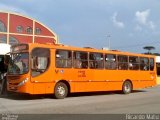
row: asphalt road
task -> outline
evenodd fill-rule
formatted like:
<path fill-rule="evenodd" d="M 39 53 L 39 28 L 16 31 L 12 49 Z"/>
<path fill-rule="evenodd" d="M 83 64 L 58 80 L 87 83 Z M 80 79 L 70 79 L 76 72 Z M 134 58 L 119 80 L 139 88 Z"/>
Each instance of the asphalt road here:
<path fill-rule="evenodd" d="M 111 92 L 89 93 L 81 93 L 73 94 L 68 97 L 64 99 L 55 99 L 50 95 L 40 95 L 36 96 L 22 95 L 12 94 L 5 96 L 1 96 L 0 99 L 0 114 L 7 114 L 5 113 L 14 114 L 138 114 L 136 113 L 143 114 L 149 114 L 153 113 L 156 114 L 160 114 L 160 86 L 156 86 L 156 87 L 133 91 L 133 93 L 126 95 L 122 94 L 119 92 Z"/>

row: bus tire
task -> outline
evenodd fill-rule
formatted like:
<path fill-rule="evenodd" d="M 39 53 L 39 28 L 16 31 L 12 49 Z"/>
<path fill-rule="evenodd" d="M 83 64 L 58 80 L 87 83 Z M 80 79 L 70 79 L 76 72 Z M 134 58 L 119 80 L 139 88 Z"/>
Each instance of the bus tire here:
<path fill-rule="evenodd" d="M 58 82 L 55 86 L 54 90 L 54 94 L 56 99 L 64 99 L 68 94 L 68 88 L 66 84 L 62 82 Z"/>
<path fill-rule="evenodd" d="M 131 93 L 132 89 L 132 83 L 130 81 L 126 81 L 123 83 L 122 90 L 123 94 L 127 94 Z"/>

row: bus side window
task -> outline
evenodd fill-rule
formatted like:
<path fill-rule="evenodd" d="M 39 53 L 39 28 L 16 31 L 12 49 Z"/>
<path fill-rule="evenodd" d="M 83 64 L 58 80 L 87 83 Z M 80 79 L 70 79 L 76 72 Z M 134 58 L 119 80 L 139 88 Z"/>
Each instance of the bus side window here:
<path fill-rule="evenodd" d="M 103 54 L 99 53 L 90 53 L 89 56 L 89 67 L 92 69 L 100 69 L 104 68 L 103 65 L 104 67 L 103 62 Z"/>
<path fill-rule="evenodd" d="M 128 70 L 128 56 L 120 55 L 118 57 L 118 69 L 121 70 Z"/>
<path fill-rule="evenodd" d="M 86 52 L 82 52 L 76 51 L 73 53 L 73 58 L 74 62 L 73 66 L 74 64 L 74 68 L 81 68 L 85 69 L 88 68 L 88 53 Z"/>
<path fill-rule="evenodd" d="M 82 62 L 80 60 L 76 60 L 75 58 L 74 63 L 74 67 L 77 68 L 82 68 Z"/>
<path fill-rule="evenodd" d="M 56 58 L 55 56 L 56 60 L 56 67 L 59 68 L 71 68 L 72 66 L 72 52 L 67 50 L 56 50 Z"/>
<path fill-rule="evenodd" d="M 32 74 L 33 78 L 35 76 L 37 76 L 43 73 L 48 69 L 50 61 L 50 53 L 49 49 L 45 48 L 35 48 L 36 49 L 33 49 L 32 53 L 31 66 L 32 70 Z"/>
<path fill-rule="evenodd" d="M 107 69 L 111 69 L 112 70 L 117 69 L 116 56 L 117 55 L 107 54 L 105 56 L 105 68 Z"/>
<path fill-rule="evenodd" d="M 129 56 L 129 63 L 128 67 L 129 65 L 129 70 L 139 70 L 139 58 L 136 56 Z"/>
<path fill-rule="evenodd" d="M 149 70 L 149 60 L 150 59 L 141 57 L 140 60 L 140 70 L 146 71 Z"/>

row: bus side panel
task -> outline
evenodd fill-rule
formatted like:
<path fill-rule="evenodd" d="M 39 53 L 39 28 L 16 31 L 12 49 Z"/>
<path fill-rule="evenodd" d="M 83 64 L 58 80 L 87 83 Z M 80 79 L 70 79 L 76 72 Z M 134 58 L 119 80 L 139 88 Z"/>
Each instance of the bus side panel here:
<path fill-rule="evenodd" d="M 55 83 L 51 82 L 53 83 L 49 82 L 51 83 L 31 83 L 33 84 L 33 88 L 34 90 L 33 94 L 53 94 L 54 92 L 54 87 Z"/>
<path fill-rule="evenodd" d="M 113 70 L 85 70 L 85 76 L 87 77 L 81 78 L 77 78 L 78 81 L 72 80 L 76 82 L 74 83 L 75 87 L 74 92 L 78 92 L 93 91 L 103 91 L 118 90 L 122 90 L 123 83 L 125 80 L 129 80 L 132 82 L 133 88 L 134 89 L 144 88 L 154 86 L 156 85 L 156 76 L 152 74 L 150 74 L 150 71 L 146 71 L 142 72 L 143 71 L 139 71 L 117 70 L 119 71 Z M 75 76 L 80 73 L 77 70 L 77 74 L 75 72 L 74 74 L 75 78 L 77 77 Z"/>
<path fill-rule="evenodd" d="M 156 85 L 156 84 L 155 80 L 148 80 L 144 81 L 146 80 L 142 81 L 138 80 L 140 81 L 134 81 L 133 85 L 133 89 L 139 89 L 143 88 L 152 87 Z"/>
<path fill-rule="evenodd" d="M 122 87 L 122 83 L 120 82 L 91 82 L 85 81 L 87 82 L 73 82 L 73 83 L 75 87 L 74 91 L 70 91 L 73 92 L 89 92 L 104 91 L 109 91 L 120 90 L 122 89 L 121 85 Z"/>
<path fill-rule="evenodd" d="M 130 75 L 133 76 L 133 80 L 132 78 L 133 82 L 133 89 L 137 89 L 149 87 L 157 85 L 156 84 L 156 73 L 155 73 L 151 71 L 140 71 L 136 73 L 134 74 L 136 75 Z"/>
<path fill-rule="evenodd" d="M 113 77 L 113 75 L 115 73 L 111 73 L 114 72 L 116 73 L 116 71 L 110 71 L 110 72 L 106 70 L 90 70 L 86 69 L 88 70 L 76 70 L 72 76 L 73 78 L 73 75 L 75 79 L 73 80 L 72 80 L 74 84 L 74 86 L 75 86 L 73 91 L 71 92 L 81 92 L 98 91 L 104 91 L 117 90 L 121 90 L 122 88 L 122 79 L 118 79 L 115 77 Z"/>
<path fill-rule="evenodd" d="M 33 83 L 33 87 L 34 91 L 33 94 L 45 94 L 45 83 Z"/>

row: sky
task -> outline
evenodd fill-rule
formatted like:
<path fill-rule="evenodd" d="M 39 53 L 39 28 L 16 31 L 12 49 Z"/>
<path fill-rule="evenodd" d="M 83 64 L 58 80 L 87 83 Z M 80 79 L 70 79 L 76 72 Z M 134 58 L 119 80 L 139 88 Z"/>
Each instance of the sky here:
<path fill-rule="evenodd" d="M 75 46 L 80 47 L 91 47 L 99 49 L 103 48 L 107 48 L 131 52 L 141 53 L 148 52 L 142 48 L 145 46 L 154 46 L 156 49 L 151 52 L 160 53 L 160 0 L 84 0 L 86 1 L 80 0 L 13 0 L 0 0 L 0 10 L 5 11 L 16 12 L 34 19 L 42 23 L 48 27 L 52 30 L 58 35 L 60 43 L 67 45 Z"/>

